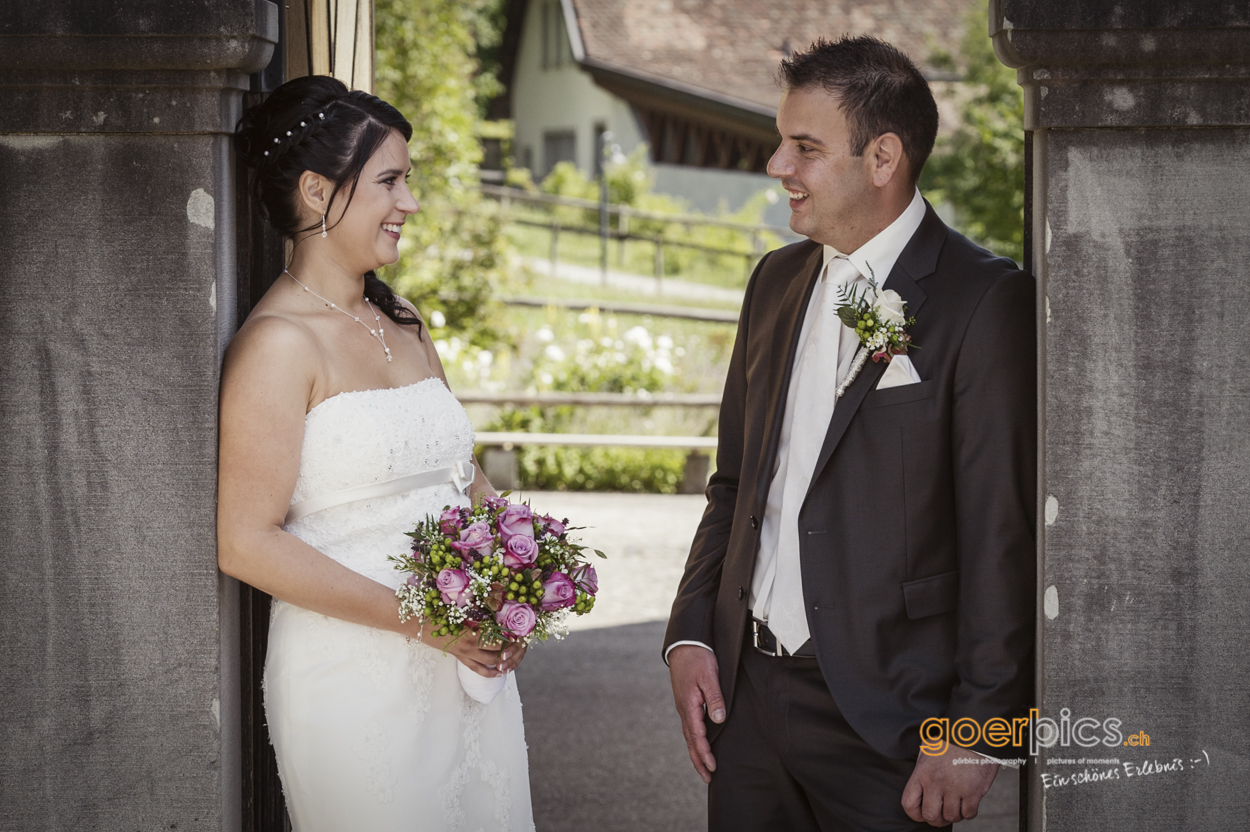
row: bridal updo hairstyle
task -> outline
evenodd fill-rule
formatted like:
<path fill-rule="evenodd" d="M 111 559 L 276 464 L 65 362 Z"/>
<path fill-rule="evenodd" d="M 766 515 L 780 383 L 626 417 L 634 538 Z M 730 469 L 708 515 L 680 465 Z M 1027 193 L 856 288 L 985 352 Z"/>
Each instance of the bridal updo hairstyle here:
<path fill-rule="evenodd" d="M 320 222 L 300 228 L 297 192 L 300 177 L 305 170 L 321 175 L 335 184 L 328 205 L 332 205 L 346 187 L 347 208 L 351 202 L 364 166 L 385 141 L 392 129 L 399 131 L 407 142 L 412 136 L 412 126 L 392 105 L 364 91 L 350 90 L 341 82 L 329 76 L 298 77 L 280 86 L 261 103 L 246 110 L 235 128 L 234 147 L 250 170 L 249 188 L 265 219 L 283 236 L 294 241 L 299 235 L 320 230 Z M 398 297 L 372 270 L 364 275 L 364 296 L 397 324 L 421 326 L 421 320 L 399 301 Z"/>

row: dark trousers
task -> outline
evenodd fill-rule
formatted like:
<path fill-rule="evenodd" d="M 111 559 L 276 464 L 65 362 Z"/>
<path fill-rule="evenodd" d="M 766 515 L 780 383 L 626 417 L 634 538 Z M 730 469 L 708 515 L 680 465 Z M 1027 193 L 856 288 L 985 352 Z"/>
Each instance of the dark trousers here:
<path fill-rule="evenodd" d="M 717 764 L 709 789 L 709 831 L 714 832 L 839 832 L 846 830 L 886 832 L 932 829 L 907 817 L 901 806 L 901 796 L 916 761 L 888 759 L 864 742 L 847 723 L 829 691 L 815 659 L 765 656 L 747 645 L 739 667 L 734 701 L 726 722 L 712 745 Z"/>

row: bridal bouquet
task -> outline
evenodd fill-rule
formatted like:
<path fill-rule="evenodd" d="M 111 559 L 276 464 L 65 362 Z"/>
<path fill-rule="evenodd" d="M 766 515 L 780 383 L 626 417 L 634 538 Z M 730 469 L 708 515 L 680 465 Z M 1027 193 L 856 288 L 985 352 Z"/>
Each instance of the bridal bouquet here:
<path fill-rule="evenodd" d="M 606 558 L 604 554 L 569 540 L 567 520 L 535 515 L 527 503 L 510 503 L 505 496 L 486 498 L 473 507 L 447 507 L 439 516 L 427 516 L 409 536 L 413 539 L 411 554 L 389 558 L 408 578 L 397 590 L 403 622 L 415 617 L 432 625 L 435 635 L 459 637 L 473 630 L 482 645 L 527 644 L 564 634 L 564 622 L 570 614 L 584 615 L 593 608 L 598 586 L 596 570 L 586 559 L 587 550 Z M 458 669 L 463 688 L 473 697 L 488 703 L 503 687 L 505 677 L 483 678 L 462 665 Z"/>

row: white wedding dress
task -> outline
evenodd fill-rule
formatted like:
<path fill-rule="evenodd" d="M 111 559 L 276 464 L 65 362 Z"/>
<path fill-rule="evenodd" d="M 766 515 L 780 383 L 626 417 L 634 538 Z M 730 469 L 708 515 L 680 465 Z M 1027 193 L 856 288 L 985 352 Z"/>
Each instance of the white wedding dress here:
<path fill-rule="evenodd" d="M 274 600 L 264 680 L 267 720 L 295 832 L 426 830 L 533 830 L 520 701 L 512 673 L 502 693 L 486 706 L 462 692 L 455 657 L 403 636 L 335 619 Z M 475 434 L 465 412 L 440 379 L 432 378 L 401 388 L 342 393 L 322 402 L 306 415 L 299 474 L 292 502 L 449 465 L 470 458 Z M 405 536 L 425 515 L 468 501 L 450 482 L 392 496 L 331 507 L 287 524 L 286 530 L 351 569 L 394 589 L 402 580 L 386 556 L 409 551 L 411 540 Z"/>

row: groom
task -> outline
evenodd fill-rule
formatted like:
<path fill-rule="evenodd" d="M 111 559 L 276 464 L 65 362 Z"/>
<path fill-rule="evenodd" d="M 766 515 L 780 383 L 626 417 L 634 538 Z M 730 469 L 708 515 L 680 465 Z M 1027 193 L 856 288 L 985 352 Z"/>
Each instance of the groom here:
<path fill-rule="evenodd" d="M 709 786 L 709 824 L 712 830 L 909 830 L 974 817 L 999 768 L 991 757 L 1018 756 L 997 737 L 978 731 L 987 719 L 1020 717 L 1030 697 L 1034 614 L 1035 434 L 1035 293 L 1032 277 L 947 228 L 914 187 L 937 134 L 937 109 L 926 82 L 908 58 L 886 43 L 863 37 L 821 42 L 781 63 L 784 92 L 776 118 L 781 142 L 767 169 L 790 192 L 791 228 L 810 239 L 771 253 L 760 262 L 746 292 L 721 410 L 717 467 L 665 636 L 665 653 L 692 763 Z M 907 355 L 853 367 L 860 340 L 833 312 L 849 291 L 872 293 L 870 280 L 881 285 L 885 306 L 905 302 L 912 348 Z M 935 756 L 920 753 L 920 724 L 932 717 L 969 720 L 962 742 Z"/>

